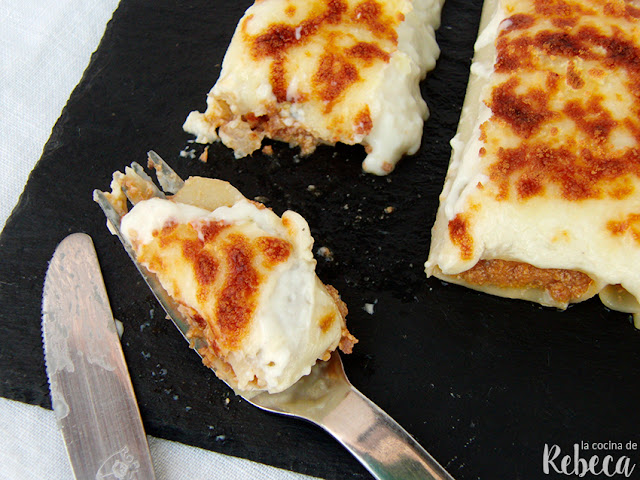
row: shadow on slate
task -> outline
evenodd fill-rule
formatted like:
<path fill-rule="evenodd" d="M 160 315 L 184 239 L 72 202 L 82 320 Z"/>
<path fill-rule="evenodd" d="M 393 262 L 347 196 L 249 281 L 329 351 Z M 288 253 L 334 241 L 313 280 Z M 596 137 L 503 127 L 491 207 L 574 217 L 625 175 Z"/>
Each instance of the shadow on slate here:
<path fill-rule="evenodd" d="M 148 434 L 329 479 L 369 478 L 367 472 L 328 435 L 310 424 L 261 412 L 233 395 L 197 358 L 159 308 L 116 239 L 107 233 L 103 215 L 90 198 L 93 188 L 108 189 L 111 173 L 135 160 L 144 163 L 147 150 L 155 149 L 183 176 L 200 175 L 227 179 L 251 199 L 258 196 L 279 214 L 290 207 L 308 219 L 317 247 L 326 246 L 334 253 L 332 261 L 317 255 L 319 277 L 339 290 L 350 308 L 349 329 L 361 340 L 352 355 L 343 357 L 348 375 L 355 386 L 394 417 L 458 479 L 495 478 L 528 479 L 541 477 L 543 445 L 557 444 L 568 453 L 577 442 L 637 441 L 639 423 L 637 366 L 640 359 L 640 336 L 624 315 L 612 313 L 593 300 L 561 312 L 518 301 L 495 298 L 425 278 L 422 265 L 427 256 L 431 228 L 464 95 L 481 8 L 481 1 L 447 0 L 438 37 L 442 52 L 438 65 L 421 87 L 431 111 L 419 153 L 402 161 L 394 173 L 384 179 L 361 173 L 361 147 L 321 147 L 311 157 L 301 158 L 286 145 L 275 143 L 272 158 L 259 153 L 238 161 L 224 145 L 211 145 L 208 164 L 196 160 L 203 147 L 193 145 L 180 127 L 189 110 L 205 108 L 205 95 L 219 75 L 220 63 L 237 22 L 250 2 L 158 1 L 122 0 L 85 74 L 69 100 L 0 239 L 0 396 L 50 408 L 40 333 L 41 290 L 46 266 L 58 242 L 71 232 L 87 232 L 94 239 L 115 317 L 124 323 L 123 347 Z M 182 158 L 178 153 L 194 149 L 197 158 Z M 366 303 L 374 304 L 373 316 L 362 310 Z"/>

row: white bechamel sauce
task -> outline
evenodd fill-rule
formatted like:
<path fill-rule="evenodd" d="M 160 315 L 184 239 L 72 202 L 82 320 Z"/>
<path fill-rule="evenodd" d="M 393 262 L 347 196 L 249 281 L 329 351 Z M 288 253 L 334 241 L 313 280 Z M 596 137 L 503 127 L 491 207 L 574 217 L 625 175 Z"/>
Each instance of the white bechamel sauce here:
<path fill-rule="evenodd" d="M 363 170 L 377 175 L 389 174 L 404 154 L 414 155 L 421 145 L 424 121 L 429 117 L 429 111 L 420 91 L 419 83 L 434 66 L 440 53 L 435 37 L 435 30 L 440 26 L 440 13 L 444 0 L 415 0 L 409 13 L 405 13 L 405 21 L 401 23 L 397 30 L 398 38 L 398 50 L 392 54 L 391 58 L 384 71 L 378 92 L 371 96 L 371 103 L 379 105 L 371 109 L 373 129 L 361 142 L 368 146 L 372 149 L 363 162 Z"/>
<path fill-rule="evenodd" d="M 196 135 L 196 142 L 204 144 L 212 143 L 220 139 L 217 133 L 217 127 L 209 123 L 206 118 L 202 113 L 195 111 L 191 111 L 182 127 L 187 132 Z"/>
<path fill-rule="evenodd" d="M 177 223 L 189 223 L 194 220 L 208 215 L 208 211 L 194 206 L 172 202 L 159 198 L 151 198 L 138 204 L 126 215 L 122 218 L 120 228 L 122 232 L 130 243 L 138 242 L 142 244 L 149 244 L 153 239 L 153 233 L 161 230 L 169 221 L 173 221 Z"/>
<path fill-rule="evenodd" d="M 365 159 L 362 166 L 364 171 L 378 175 L 385 175 L 391 172 L 403 154 L 415 155 L 421 144 L 423 124 L 428 115 L 428 108 L 420 93 L 419 84 L 420 67 L 411 60 L 409 56 L 401 53 L 395 53 L 386 67 L 379 90 L 381 92 L 373 98 L 370 105 L 372 120 L 372 131 L 362 139 L 361 143 L 370 147 L 370 152 Z"/>
<path fill-rule="evenodd" d="M 274 268 L 261 284 L 257 308 L 251 321 L 249 333 L 236 349 L 227 352 L 224 359 L 234 369 L 236 379 L 222 378 L 238 391 L 249 392 L 255 388 L 250 384 L 256 377 L 264 389 L 272 393 L 282 391 L 310 372 L 311 368 L 324 353 L 337 347 L 342 335 L 342 323 L 335 302 L 315 274 L 315 261 L 312 251 L 313 242 L 307 222 L 298 214 L 287 210 L 280 219 L 271 209 L 258 208 L 255 203 L 245 200 L 210 211 L 168 200 L 155 198 L 138 203 L 123 219 L 121 230 L 130 242 L 136 240 L 142 244 L 153 241 L 153 231 L 159 229 L 168 222 L 191 223 L 196 229 L 201 222 L 220 221 L 233 226 L 233 231 L 254 238 L 265 235 L 278 237 L 289 241 L 293 248 L 288 260 Z M 188 299 L 188 305 L 197 310 L 196 283 L 187 277 L 180 285 L 182 298 Z M 333 311 L 337 318 L 326 331 L 322 331 L 319 320 Z M 172 286 L 160 279 L 171 295 Z"/>
<path fill-rule="evenodd" d="M 452 147 L 451 160 L 444 187 L 440 199 L 441 204 L 445 210 L 446 218 L 451 219 L 466 206 L 466 197 L 469 192 L 474 190 L 478 182 L 486 183 L 486 176 L 481 171 L 482 163 L 478 160 L 480 148 L 484 145 L 480 139 L 480 126 L 491 117 L 491 111 L 482 100 L 487 96 L 489 79 L 494 70 L 496 55 L 494 43 L 505 16 L 504 12 L 498 6 L 499 0 L 486 0 L 485 8 L 495 8 L 486 25 L 481 25 L 474 48 L 476 52 L 470 69 L 470 79 L 457 133 L 450 142 Z"/>

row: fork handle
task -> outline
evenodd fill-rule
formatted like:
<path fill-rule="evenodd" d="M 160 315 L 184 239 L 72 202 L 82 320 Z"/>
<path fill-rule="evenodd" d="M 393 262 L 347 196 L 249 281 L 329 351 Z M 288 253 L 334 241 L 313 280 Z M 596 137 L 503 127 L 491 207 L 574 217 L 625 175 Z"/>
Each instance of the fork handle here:
<path fill-rule="evenodd" d="M 377 480 L 401 479 L 406 480 L 454 480 L 452 476 L 392 418 L 355 388 L 351 387 L 344 398 L 322 419 L 321 426 L 348 449 Z"/>

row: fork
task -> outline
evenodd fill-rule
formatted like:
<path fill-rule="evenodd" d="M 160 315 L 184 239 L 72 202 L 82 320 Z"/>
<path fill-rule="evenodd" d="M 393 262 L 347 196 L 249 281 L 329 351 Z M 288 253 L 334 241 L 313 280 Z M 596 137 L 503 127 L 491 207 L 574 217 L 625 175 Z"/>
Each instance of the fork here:
<path fill-rule="evenodd" d="M 362 394 L 348 381 L 338 352 L 334 351 L 328 361 L 318 361 L 309 374 L 299 380 L 287 390 L 276 394 L 262 393 L 253 396 L 241 395 L 244 399 L 254 406 L 266 411 L 302 419 L 318 425 L 334 437 L 378 480 L 453 480 L 452 476 L 405 430 L 385 412 Z M 94 190 L 93 197 L 105 214 L 109 228 L 117 236 L 156 298 L 176 326 L 186 339 L 190 325 L 180 312 L 177 304 L 161 285 L 156 276 L 137 261 L 133 249 L 120 230 L 120 221 L 124 211 L 112 202 L 112 197 L 99 190 Z M 123 192 L 132 204 L 151 196 L 164 198 L 166 193 L 176 193 L 185 182 L 155 152 L 149 151 L 149 166 L 155 169 L 161 189 L 156 186 L 140 165 L 135 162 L 126 170 L 128 176 L 136 179 L 134 189 L 123 188 Z M 190 342 L 197 353 L 202 345 L 202 339 Z"/>

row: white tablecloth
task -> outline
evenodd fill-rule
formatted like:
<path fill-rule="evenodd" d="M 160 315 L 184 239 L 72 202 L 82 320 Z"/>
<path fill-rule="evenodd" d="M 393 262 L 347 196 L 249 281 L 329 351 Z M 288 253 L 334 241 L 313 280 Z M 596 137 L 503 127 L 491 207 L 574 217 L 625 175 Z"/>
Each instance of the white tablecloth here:
<path fill-rule="evenodd" d="M 72 90 L 79 81 L 92 53 L 97 47 L 106 26 L 119 0 L 1 0 L 0 8 L 0 229 L 4 225 L 26 183 L 29 173 L 41 155 L 43 147 Z M 45 409 L 0 398 L 0 479 L 23 480 L 52 480 L 73 478 L 61 436 L 52 413 Z M 299 480 L 312 478 L 160 439 L 150 438 L 150 446 L 158 479 L 208 479 L 242 480 L 251 479 Z"/>

